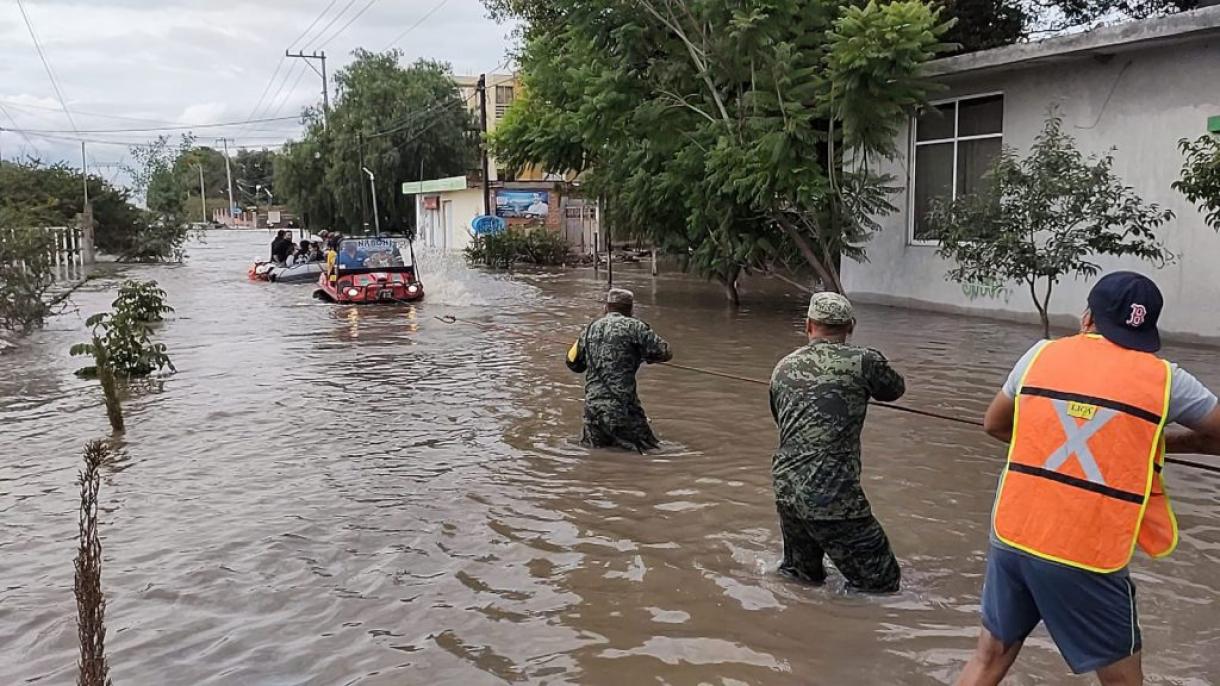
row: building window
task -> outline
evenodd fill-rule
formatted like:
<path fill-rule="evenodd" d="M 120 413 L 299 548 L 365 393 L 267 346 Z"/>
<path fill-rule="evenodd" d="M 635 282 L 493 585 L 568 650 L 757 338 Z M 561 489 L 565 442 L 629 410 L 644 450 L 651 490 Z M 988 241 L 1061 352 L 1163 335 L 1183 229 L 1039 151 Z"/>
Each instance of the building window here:
<path fill-rule="evenodd" d="M 503 117 L 514 100 L 514 88 L 511 86 L 495 86 L 495 116 L 498 119 Z"/>
<path fill-rule="evenodd" d="M 935 103 L 914 120 L 915 133 L 912 160 L 911 239 L 915 242 L 934 240 L 933 233 L 926 223 L 926 216 L 936 199 L 952 200 L 976 191 L 981 185 L 984 176 L 998 156 L 1002 148 L 1003 94 L 991 94 Z"/>

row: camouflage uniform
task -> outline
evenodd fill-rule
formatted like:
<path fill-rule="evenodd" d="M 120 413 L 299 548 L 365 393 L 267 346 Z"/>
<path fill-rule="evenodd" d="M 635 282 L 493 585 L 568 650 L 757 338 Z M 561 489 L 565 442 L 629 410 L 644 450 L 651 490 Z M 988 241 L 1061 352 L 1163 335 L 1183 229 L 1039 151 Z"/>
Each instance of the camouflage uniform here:
<path fill-rule="evenodd" d="M 642 362 L 652 363 L 668 361 L 672 356 L 669 345 L 642 321 L 613 311 L 589 324 L 569 353 L 566 364 L 572 371 L 586 374 L 584 420 L 581 443 L 593 447 L 619 447 L 641 453 L 659 445 L 637 396 L 636 373 Z"/>
<path fill-rule="evenodd" d="M 860 484 L 861 462 L 860 436 L 870 398 L 891 402 L 905 393 L 904 381 L 879 351 L 817 338 L 781 361 L 773 372 L 770 393 L 771 410 L 779 428 L 779 446 L 773 457 L 773 480 L 784 543 L 784 560 L 779 571 L 817 584 L 825 580 L 824 555 L 828 555 L 851 585 L 866 592 L 892 592 L 898 590 L 901 573 L 884 532 L 874 516 Z M 842 315 L 839 302 L 830 308 Z M 851 322 L 849 303 L 846 318 Z M 816 318 L 813 305 L 810 318 Z"/>

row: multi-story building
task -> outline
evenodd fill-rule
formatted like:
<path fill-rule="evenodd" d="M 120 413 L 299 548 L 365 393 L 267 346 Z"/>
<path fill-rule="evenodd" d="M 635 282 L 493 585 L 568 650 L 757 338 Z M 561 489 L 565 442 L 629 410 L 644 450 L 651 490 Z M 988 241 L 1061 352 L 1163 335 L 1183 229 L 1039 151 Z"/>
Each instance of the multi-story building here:
<path fill-rule="evenodd" d="M 487 133 L 492 133 L 511 105 L 521 92 L 521 84 L 515 74 L 486 74 L 487 107 Z M 493 157 L 490 161 L 489 181 L 533 181 L 556 180 L 539 168 L 533 167 L 522 170 L 514 175 L 500 168 Z M 454 77 L 461 95 L 470 110 L 477 115 L 480 103 L 477 93 L 478 75 L 463 75 Z"/>

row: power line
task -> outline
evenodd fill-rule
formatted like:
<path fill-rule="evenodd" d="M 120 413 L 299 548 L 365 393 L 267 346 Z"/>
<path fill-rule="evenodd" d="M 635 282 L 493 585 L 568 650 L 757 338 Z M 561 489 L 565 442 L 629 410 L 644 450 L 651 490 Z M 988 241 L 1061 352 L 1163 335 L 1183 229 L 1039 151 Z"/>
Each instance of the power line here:
<path fill-rule="evenodd" d="M 0 113 L 3 113 L 14 126 L 19 128 L 19 124 L 9 111 L 0 102 Z M 23 137 L 28 144 L 41 154 L 41 151 L 25 132 L 14 130 Z"/>
<path fill-rule="evenodd" d="M 325 41 L 319 45 L 315 46 L 315 49 L 320 49 L 324 47 L 340 35 L 367 11 L 378 0 L 369 0 L 369 2 L 360 10 L 345 24 Z"/>
<path fill-rule="evenodd" d="M 26 11 L 23 0 L 16 0 L 26 26 L 55 93 L 71 126 L 76 129 L 76 125 L 51 66 L 45 55 L 32 23 Z"/>
<path fill-rule="evenodd" d="M 301 69 L 298 75 L 292 86 L 286 92 L 282 101 L 275 108 L 270 114 L 276 115 L 287 103 L 293 94 L 294 94 L 302 79 L 307 73 L 305 69 Z"/>
<path fill-rule="evenodd" d="M 417 28 L 449 2 L 449 0 L 441 0 L 436 5 L 413 24 L 411 25 L 395 38 L 389 42 L 383 50 L 387 50 L 393 47 L 407 35 Z"/>
<path fill-rule="evenodd" d="M 90 134 L 127 133 L 137 133 L 167 131 L 183 131 L 200 128 L 218 128 L 232 126 L 243 126 L 250 123 L 263 123 L 279 121 L 298 120 L 294 115 L 285 117 L 274 117 L 238 122 L 226 122 L 195 124 L 185 124 L 162 127 L 111 129 L 97 129 L 89 130 L 75 129 L 71 130 L 53 129 L 13 129 L 17 130 L 23 130 L 29 133 L 67 133 Z"/>
<path fill-rule="evenodd" d="M 306 47 L 312 49 L 316 49 L 318 39 L 333 27 L 336 22 L 355 4 L 356 0 L 349 0 L 337 14 L 314 36 L 312 40 L 306 42 L 302 47 Z"/>
<path fill-rule="evenodd" d="M 329 4 L 322 10 L 302 33 L 288 45 L 286 50 L 290 50 L 308 34 L 317 24 L 328 11 L 336 4 L 338 0 L 331 0 Z"/>

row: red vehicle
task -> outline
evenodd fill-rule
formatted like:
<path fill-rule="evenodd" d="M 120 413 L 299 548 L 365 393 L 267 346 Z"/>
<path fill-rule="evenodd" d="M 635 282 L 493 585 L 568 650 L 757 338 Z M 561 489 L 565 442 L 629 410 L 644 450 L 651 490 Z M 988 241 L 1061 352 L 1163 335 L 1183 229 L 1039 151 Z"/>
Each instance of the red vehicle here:
<path fill-rule="evenodd" d="M 328 256 L 326 267 L 319 278 L 316 296 L 337 303 L 350 304 L 415 302 L 424 299 L 424 287 L 417 277 L 413 248 L 408 242 L 411 265 L 406 264 L 399 242 L 393 238 L 381 237 L 347 238 L 340 242 L 338 251 Z"/>

